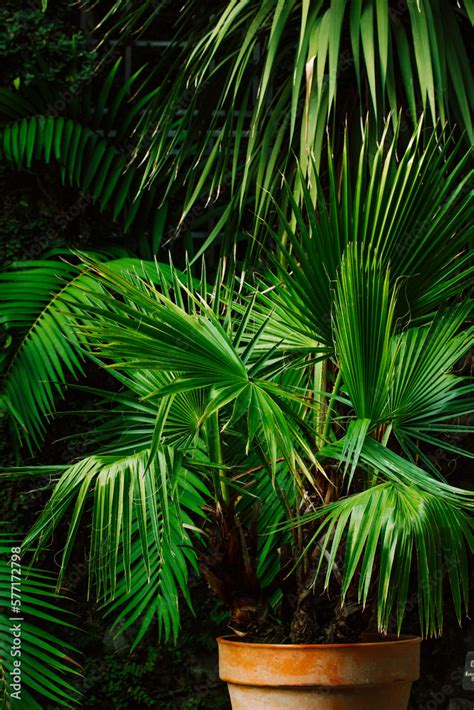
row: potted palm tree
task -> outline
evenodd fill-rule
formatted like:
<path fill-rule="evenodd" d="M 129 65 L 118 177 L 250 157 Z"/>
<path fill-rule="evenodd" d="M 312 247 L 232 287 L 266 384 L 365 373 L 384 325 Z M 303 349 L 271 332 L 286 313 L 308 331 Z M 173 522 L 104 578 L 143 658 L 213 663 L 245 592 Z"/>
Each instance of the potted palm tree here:
<path fill-rule="evenodd" d="M 200 278 L 165 266 L 131 261 L 102 263 L 84 256 L 79 279 L 59 296 L 65 340 L 54 336 L 53 371 L 65 370 L 65 348 L 86 354 L 118 380 L 121 391 L 102 395 L 104 404 L 88 437 L 96 450 L 60 472 L 49 500 L 24 543 L 45 545 L 67 511 L 71 519 L 62 557 L 59 586 L 81 529 L 90 535 L 89 573 L 91 589 L 113 617 L 118 633 L 133 627 L 137 644 L 155 618 L 160 636 L 171 637 L 179 630 L 179 595 L 189 602 L 188 576 L 192 567 L 203 574 L 213 592 L 229 606 L 231 637 L 218 639 L 221 678 L 228 682 L 233 708 L 405 708 L 419 669 L 420 638 L 401 636 L 408 599 L 417 598 L 421 636 L 440 634 L 443 626 L 444 587 L 448 584 L 459 621 L 468 603 L 468 554 L 472 546 L 472 493 L 450 485 L 432 452 L 439 450 L 465 455 L 456 436 L 467 429 L 469 385 L 458 372 L 473 337 L 466 324 L 469 313 L 469 195 L 465 161 L 446 134 L 424 136 L 421 123 L 401 158 L 396 153 L 397 136 L 387 128 L 375 154 L 365 142 L 354 175 L 350 172 L 346 146 L 340 168 L 328 154 L 329 189 L 325 194 L 316 177 L 309 188 L 303 180 L 300 204 L 288 193 L 291 216 L 276 206 L 281 236 L 251 279 L 223 261 L 211 287 L 203 266 Z"/>

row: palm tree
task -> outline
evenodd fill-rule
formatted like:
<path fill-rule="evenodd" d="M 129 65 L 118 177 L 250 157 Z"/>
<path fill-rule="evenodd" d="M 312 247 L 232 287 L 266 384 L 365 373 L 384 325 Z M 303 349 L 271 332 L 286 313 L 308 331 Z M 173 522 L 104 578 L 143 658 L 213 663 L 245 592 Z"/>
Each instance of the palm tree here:
<path fill-rule="evenodd" d="M 70 519 L 58 585 L 81 530 L 90 529 L 90 584 L 120 631 L 136 623 L 136 644 L 155 617 L 165 639 L 179 631 L 179 593 L 189 602 L 188 571 L 199 568 L 215 592 L 231 607 L 231 628 L 261 637 L 304 639 L 303 626 L 313 641 L 347 638 L 374 622 L 381 632 L 402 627 L 411 580 L 416 579 L 421 632 L 426 636 L 443 631 L 443 588 L 447 578 L 459 621 L 468 602 L 468 553 L 472 546 L 472 493 L 452 486 L 432 455 L 434 446 L 460 456 L 468 455 L 455 437 L 468 430 L 470 383 L 455 372 L 473 341 L 467 322 L 470 311 L 469 208 L 473 199 L 464 172 L 468 154 L 461 155 L 447 135 L 431 136 L 423 147 L 421 123 L 400 159 L 396 151 L 397 137 L 387 129 L 375 154 L 366 140 L 353 178 L 348 162 L 348 139 L 339 170 L 329 154 L 329 193 L 317 185 L 317 204 L 305 187 L 302 208 L 294 200 L 295 229 L 278 210 L 287 238 L 251 283 L 224 261 L 213 285 L 208 285 L 204 267 L 200 279 L 171 268 L 137 262 L 122 270 L 83 256 L 84 282 L 73 292 L 61 295 L 67 337 L 80 338 L 81 349 L 118 380 L 120 393 L 100 392 L 104 405 L 89 436 L 93 453 L 60 471 L 49 501 L 24 542 L 44 546 L 66 513 Z M 57 338 L 53 335 L 44 351 L 54 362 Z M 376 621 L 365 618 L 362 609 L 376 607 Z"/>
<path fill-rule="evenodd" d="M 161 639 L 178 634 L 180 597 L 192 606 L 188 583 L 191 570 L 200 571 L 231 611 L 231 626 L 240 633 L 275 641 L 348 639 L 372 623 L 382 631 L 401 628 L 409 596 L 416 586 L 421 630 L 426 635 L 442 632 L 444 591 L 447 581 L 459 620 L 467 606 L 467 554 L 472 545 L 472 494 L 452 486 L 434 451 L 465 457 L 461 438 L 468 428 L 470 384 L 459 373 L 470 344 L 469 313 L 470 258 L 468 156 L 460 151 L 472 140 L 472 85 L 465 38 L 474 16 L 472 0 L 437 2 L 232 0 L 225 3 L 187 3 L 180 12 L 176 36 L 154 75 L 142 69 L 115 93 L 116 64 L 110 70 L 96 100 L 71 103 L 65 116 L 49 116 L 40 85 L 29 95 L 0 90 L 0 157 L 16 169 L 31 169 L 34 162 L 58 162 L 62 182 L 90 192 L 94 201 L 139 236 L 139 255 L 152 259 L 161 245 L 168 201 L 178 199 L 181 216 L 176 235 L 186 228 L 193 204 L 215 204 L 213 228 L 186 271 L 109 253 L 17 264 L 0 275 L 2 410 L 15 443 L 33 453 L 40 448 L 58 402 L 92 362 L 116 379 L 114 391 L 86 388 L 99 402 L 87 434 L 89 454 L 69 465 L 21 467 L 2 475 L 35 478 L 49 473 L 54 485 L 50 498 L 23 545 L 47 546 L 60 520 L 70 519 L 56 591 L 61 590 L 74 545 L 82 535 L 90 537 L 89 586 L 120 633 L 132 627 L 137 645 L 155 620 Z M 78 701 L 67 680 L 69 647 L 32 624 L 24 654 L 32 708 L 38 694 L 62 703 Z M 105 37 L 137 35 L 169 12 L 168 2 L 115 0 L 100 24 Z M 49 575 L 34 568 L 25 582 L 32 608 L 43 615 L 46 596 L 54 603 Z M 214 278 L 196 264 L 219 236 L 224 257 Z M 138 142 L 135 164 L 119 145 L 133 133 Z M 7 606 L 8 570 L 1 568 L 1 591 Z M 243 240 L 247 257 L 237 267 L 233 260 Z M 8 648 L 4 618 L 0 643 Z M 2 680 L 11 669 L 3 662 Z"/>

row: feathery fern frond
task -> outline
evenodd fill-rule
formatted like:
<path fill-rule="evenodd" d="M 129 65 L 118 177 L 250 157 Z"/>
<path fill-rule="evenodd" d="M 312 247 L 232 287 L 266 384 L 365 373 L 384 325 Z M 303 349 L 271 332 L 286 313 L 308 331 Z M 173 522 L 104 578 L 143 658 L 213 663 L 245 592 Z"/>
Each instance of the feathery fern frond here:
<path fill-rule="evenodd" d="M 139 191 L 142 180 L 142 169 L 131 162 L 137 148 L 134 137 L 140 115 L 159 89 L 148 90 L 149 73 L 142 67 L 118 88 L 117 74 L 122 60 L 118 59 L 107 73 L 100 88 L 94 83 L 96 93 L 92 94 L 92 87 L 87 87 L 81 95 L 61 104 L 63 110 L 59 113 L 53 105 L 54 87 L 44 86 L 40 76 L 30 91 L 27 87 L 20 92 L 0 88 L 0 160 L 4 160 L 17 170 L 34 169 L 35 163 L 58 163 L 62 184 L 77 187 L 81 193 L 90 195 L 91 202 L 103 210 L 109 206 L 113 219 L 121 222 L 126 233 L 133 227 L 150 235 L 149 244 L 143 243 L 143 252 L 148 256 L 156 254 L 163 234 L 166 208 L 162 203 L 158 184 L 145 191 Z"/>
<path fill-rule="evenodd" d="M 9 414 L 16 443 L 25 443 L 31 451 L 41 443 L 48 419 L 54 410 L 57 399 L 62 395 L 67 380 L 76 378 L 82 371 L 83 356 L 80 350 L 80 336 L 72 331 L 70 319 L 73 309 L 60 304 L 57 297 L 66 290 L 79 294 L 78 281 L 87 279 L 76 266 L 57 261 L 35 261 L 22 263 L 8 272 L 0 273 L 0 301 L 2 305 L 1 326 L 11 340 L 6 360 L 3 364 L 1 401 L 3 410 Z"/>
<path fill-rule="evenodd" d="M 62 183 L 76 186 L 82 193 L 90 194 L 93 205 L 97 203 L 102 211 L 108 204 L 112 210 L 113 220 L 123 219 L 126 232 L 137 218 L 143 219 L 142 211 L 150 212 L 145 193 L 139 195 L 131 207 L 129 196 L 137 193 L 141 178 L 137 168 L 129 165 L 130 158 L 107 140 L 91 129 L 70 119 L 48 116 L 36 116 L 5 125 L 0 130 L 0 159 L 8 162 L 18 170 L 31 169 L 36 160 L 47 164 L 54 160 L 59 166 Z M 155 214 L 151 222 L 160 216 L 155 205 Z"/>

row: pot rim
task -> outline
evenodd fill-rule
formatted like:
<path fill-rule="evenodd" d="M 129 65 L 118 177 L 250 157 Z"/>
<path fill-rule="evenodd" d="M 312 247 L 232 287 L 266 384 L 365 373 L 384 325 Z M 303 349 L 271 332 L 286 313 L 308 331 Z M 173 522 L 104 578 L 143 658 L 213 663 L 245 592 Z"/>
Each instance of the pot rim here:
<path fill-rule="evenodd" d="M 284 650 L 301 649 L 316 649 L 320 650 L 329 649 L 347 648 L 362 647 L 383 647 L 407 645 L 416 645 L 421 644 L 422 637 L 413 635 L 387 635 L 387 640 L 373 641 L 365 641 L 354 643 L 316 644 L 281 644 L 257 643 L 241 640 L 233 634 L 229 636 L 219 636 L 216 640 L 218 644 L 229 646 L 245 646 L 249 648 L 286 649 Z"/>

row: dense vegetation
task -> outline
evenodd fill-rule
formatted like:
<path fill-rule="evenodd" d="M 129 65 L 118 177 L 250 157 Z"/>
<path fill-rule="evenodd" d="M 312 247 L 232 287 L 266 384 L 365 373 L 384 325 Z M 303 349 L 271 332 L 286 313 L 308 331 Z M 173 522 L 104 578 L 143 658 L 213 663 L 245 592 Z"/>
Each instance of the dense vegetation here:
<path fill-rule="evenodd" d="M 84 3 L 83 14 L 64 3 L 4 3 L 1 9 L 0 168 L 2 211 L 0 226 L 0 342 L 3 505 L 0 638 L 4 705 L 9 708 L 8 661 L 9 547 L 39 548 L 22 592 L 28 601 L 23 651 L 27 707 L 188 707 L 227 707 L 215 680 L 212 637 L 228 623 L 222 601 L 231 609 L 231 627 L 261 639 L 318 641 L 353 638 L 373 616 L 381 629 L 445 634 L 444 640 L 426 642 L 434 653 L 413 703 L 421 708 L 439 691 L 445 704 L 460 694 L 455 677 L 473 633 L 464 618 L 469 597 L 472 495 L 467 477 L 469 414 L 470 288 L 472 284 L 472 188 L 469 158 L 473 89 L 467 50 L 474 13 L 473 2 L 245 1 L 187 3 L 181 11 L 165 1 Z M 309 544 L 318 526 L 323 553 L 316 563 Z M 174 40 L 147 55 L 146 40 Z M 313 583 L 322 602 L 316 614 L 309 593 Z M 287 525 L 303 512 L 303 528 Z M 343 613 L 333 603 L 342 587 Z M 221 601 L 210 600 L 203 578 Z M 291 560 L 304 561 L 290 577 Z"/>

